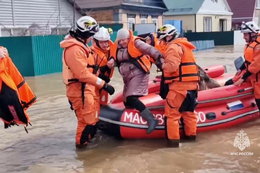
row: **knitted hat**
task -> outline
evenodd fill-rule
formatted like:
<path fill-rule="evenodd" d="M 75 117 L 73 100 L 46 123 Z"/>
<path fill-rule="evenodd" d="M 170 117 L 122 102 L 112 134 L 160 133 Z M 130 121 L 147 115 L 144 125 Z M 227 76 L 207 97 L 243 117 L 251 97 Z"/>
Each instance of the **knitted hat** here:
<path fill-rule="evenodd" d="M 118 40 L 125 39 L 130 37 L 129 31 L 127 29 L 123 29 L 123 28 L 119 30 L 118 30 L 117 34 L 117 38 L 116 39 Z"/>

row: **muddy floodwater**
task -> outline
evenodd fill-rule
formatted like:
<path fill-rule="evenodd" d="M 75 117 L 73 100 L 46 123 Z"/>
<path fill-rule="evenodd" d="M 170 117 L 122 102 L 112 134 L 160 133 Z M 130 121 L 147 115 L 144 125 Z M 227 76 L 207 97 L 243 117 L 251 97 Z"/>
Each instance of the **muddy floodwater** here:
<path fill-rule="evenodd" d="M 32 126 L 28 128 L 29 132 L 27 135 L 21 126 L 4 129 L 2 122 L 0 128 L 0 173 L 85 173 L 189 173 L 256 173 L 260 172 L 260 120 L 258 120 L 227 129 L 221 129 L 214 131 L 199 134 L 198 139 L 196 143 L 182 143 L 180 148 L 166 148 L 165 139 L 147 140 L 118 140 L 101 133 L 99 145 L 95 148 L 80 152 L 76 151 L 74 145 L 74 137 L 76 126 L 76 119 L 74 114 L 69 108 L 65 92 L 60 73 L 36 77 L 25 78 L 38 96 L 38 101 L 28 111 L 31 117 Z M 228 73 L 234 73 L 235 69 L 233 65 L 233 60 L 243 54 L 243 47 L 223 46 L 212 49 L 195 52 L 198 62 L 202 67 L 219 64 L 225 64 L 227 68 Z M 242 152 L 237 148 L 233 146 L 234 139 L 242 129 L 247 135 L 251 145 Z M 119 93 L 122 89 L 122 81 L 117 71 L 111 82 Z M 153 71 L 151 78 L 159 74 Z"/>

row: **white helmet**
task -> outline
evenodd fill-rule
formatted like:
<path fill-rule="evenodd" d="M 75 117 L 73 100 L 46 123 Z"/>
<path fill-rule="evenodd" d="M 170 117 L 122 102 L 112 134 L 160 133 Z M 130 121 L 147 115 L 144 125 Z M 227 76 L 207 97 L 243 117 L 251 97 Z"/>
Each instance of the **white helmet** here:
<path fill-rule="evenodd" d="M 251 21 L 247 22 L 242 22 L 241 27 L 241 32 L 244 33 L 259 33 L 260 29 L 256 24 L 255 22 Z"/>
<path fill-rule="evenodd" d="M 99 30 L 94 36 L 95 39 L 99 41 L 106 41 L 110 40 L 110 35 L 108 31 L 109 30 L 103 27 L 102 27 L 100 28 L 99 29 Z"/>
<path fill-rule="evenodd" d="M 93 18 L 89 16 L 84 16 L 80 18 L 79 18 L 76 23 L 76 29 L 82 33 L 89 32 L 87 33 L 96 34 L 94 33 L 98 32 L 99 27 L 96 20 Z"/>
<path fill-rule="evenodd" d="M 177 30 L 173 25 L 169 24 L 166 24 L 164 25 L 157 30 L 157 38 L 162 39 L 166 37 L 166 36 L 175 35 L 175 37 L 178 36 Z"/>

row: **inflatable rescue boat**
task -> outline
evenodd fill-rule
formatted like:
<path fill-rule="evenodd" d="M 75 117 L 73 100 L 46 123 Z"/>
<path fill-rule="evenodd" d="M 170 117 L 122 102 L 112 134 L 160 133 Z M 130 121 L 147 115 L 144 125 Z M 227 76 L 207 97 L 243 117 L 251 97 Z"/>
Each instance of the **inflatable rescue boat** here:
<path fill-rule="evenodd" d="M 256 119 L 260 117 L 259 112 L 254 99 L 252 87 L 247 82 L 242 85 L 240 86 L 229 85 L 231 86 L 224 86 L 216 88 L 199 91 L 198 96 L 198 104 L 196 108 L 197 118 L 197 133 L 229 127 Z M 101 108 L 100 120 L 98 127 L 104 132 L 120 138 L 165 138 L 164 102 L 159 95 L 160 80 L 156 77 L 149 85 L 149 94 L 140 98 L 141 101 L 150 109 L 153 114 L 159 121 L 159 123 L 155 130 L 150 134 L 146 134 L 147 122 L 139 115 L 139 111 L 133 109 L 125 108 L 122 99 L 122 93 L 120 93 L 112 99 L 110 104 Z M 233 76 L 223 72 L 225 71 L 223 66 L 213 66 L 208 68 L 204 69 L 208 75 L 217 81 L 222 84 Z M 181 130 L 183 125 L 180 121 Z"/>

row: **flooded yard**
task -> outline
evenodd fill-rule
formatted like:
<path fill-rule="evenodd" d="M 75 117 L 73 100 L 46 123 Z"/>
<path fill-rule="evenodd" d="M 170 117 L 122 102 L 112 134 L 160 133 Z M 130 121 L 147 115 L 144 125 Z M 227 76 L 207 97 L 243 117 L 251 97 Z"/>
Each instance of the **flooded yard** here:
<path fill-rule="evenodd" d="M 160 172 L 165 173 L 212 173 L 255 173 L 260 172 L 260 120 L 255 121 L 227 129 L 223 129 L 199 134 L 198 139 L 196 143 L 183 143 L 180 148 L 176 149 L 172 148 L 166 148 L 165 140 L 161 139 L 151 140 L 118 140 L 106 135 L 101 135 L 100 144 L 95 148 L 80 152 L 76 151 L 74 145 L 74 137 L 76 126 L 76 119 L 74 113 L 69 109 L 69 105 L 65 94 L 65 90 L 60 73 L 42 76 L 25 78 L 36 93 L 38 97 L 38 101 L 30 108 L 28 112 L 31 118 L 32 126 L 28 128 L 29 132 L 27 135 L 21 126 L 8 129 L 4 129 L 2 122 L 0 126 L 0 173 L 15 173 L 19 172 L 30 173 L 81 173 L 85 172 L 90 173 L 156 173 Z M 227 68 L 227 73 L 234 73 L 235 69 L 232 61 L 243 54 L 243 47 L 222 46 L 212 49 L 195 52 L 198 62 L 202 67 L 219 64 L 225 64 Z M 236 155 L 239 150 L 233 146 L 234 139 L 240 130 L 244 130 L 246 132 L 251 144 L 245 151 L 252 154 Z M 112 85 L 116 87 L 116 92 L 122 91 L 122 81 L 120 76 L 117 71 L 112 80 Z M 159 74 L 153 71 L 151 78 Z"/>

